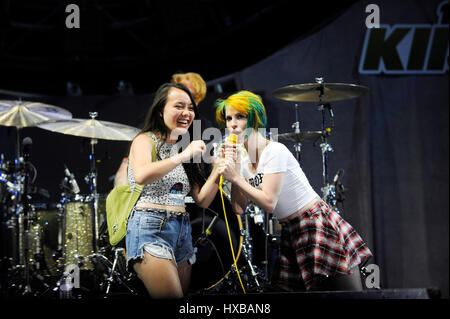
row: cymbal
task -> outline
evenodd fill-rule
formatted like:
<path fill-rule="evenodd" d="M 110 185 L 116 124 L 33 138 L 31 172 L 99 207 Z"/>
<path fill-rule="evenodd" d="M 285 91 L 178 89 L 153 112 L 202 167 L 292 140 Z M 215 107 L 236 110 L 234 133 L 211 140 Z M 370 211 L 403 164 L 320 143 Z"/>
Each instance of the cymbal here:
<path fill-rule="evenodd" d="M 368 88 L 360 85 L 339 83 L 308 83 L 304 84 L 290 85 L 279 88 L 273 91 L 272 95 L 276 98 L 287 101 L 302 102 L 328 102 L 349 99 L 358 97 L 368 92 Z M 323 89 L 323 93 L 321 93 Z"/>
<path fill-rule="evenodd" d="M 11 100 L 2 100 L 0 103 L 0 125 L 7 126 L 25 127 L 36 126 L 37 124 L 53 120 L 68 119 L 72 118 L 72 114 L 68 111 L 62 108 L 38 102 L 17 101 Z"/>
<path fill-rule="evenodd" d="M 301 131 L 303 132 L 295 133 L 296 132 L 285 133 L 279 134 L 274 136 L 274 139 L 283 142 L 287 142 L 300 143 L 309 140 L 315 140 L 322 136 L 323 136 L 327 133 L 323 131 Z"/>
<path fill-rule="evenodd" d="M 102 121 L 91 119 L 70 119 L 66 120 L 60 120 L 60 121 L 44 123 L 37 125 L 40 128 L 59 133 L 71 135 L 96 139 L 131 141 L 139 133 L 139 129 L 129 126 L 112 122 Z"/>

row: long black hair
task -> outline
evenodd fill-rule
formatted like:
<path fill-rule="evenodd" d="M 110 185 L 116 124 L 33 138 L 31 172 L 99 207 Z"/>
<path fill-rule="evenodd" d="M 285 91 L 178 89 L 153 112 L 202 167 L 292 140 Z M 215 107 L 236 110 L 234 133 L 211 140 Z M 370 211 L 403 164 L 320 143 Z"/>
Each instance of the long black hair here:
<path fill-rule="evenodd" d="M 199 118 L 199 112 L 197 104 L 196 104 L 193 96 L 189 89 L 180 83 L 164 83 L 157 89 L 155 96 L 146 116 L 144 125 L 139 134 L 149 132 L 155 133 L 161 141 L 165 141 L 167 138 L 167 129 L 162 116 L 159 116 L 162 114 L 167 101 L 168 94 L 171 88 L 176 88 L 182 90 L 187 93 L 194 107 L 195 118 Z M 199 165 L 200 164 L 188 162 L 190 163 L 183 163 L 183 166 L 187 175 L 191 185 L 195 184 L 201 187 L 206 182 L 206 176 L 203 175 Z M 193 136 L 193 125 L 191 125 L 188 130 L 190 141 L 192 141 Z M 162 143 L 157 150 L 158 155 L 162 145 Z M 180 135 L 179 139 L 181 139 Z"/>

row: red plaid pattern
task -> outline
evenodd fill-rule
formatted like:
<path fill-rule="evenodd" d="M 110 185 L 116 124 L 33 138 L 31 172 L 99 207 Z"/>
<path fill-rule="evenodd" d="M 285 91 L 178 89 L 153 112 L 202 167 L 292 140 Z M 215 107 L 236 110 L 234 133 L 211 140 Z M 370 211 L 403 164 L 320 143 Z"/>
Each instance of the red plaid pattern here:
<path fill-rule="evenodd" d="M 323 200 L 316 202 L 314 207 L 288 222 L 283 224 L 281 238 L 281 244 L 279 252 L 279 270 L 277 281 L 278 286 L 288 291 L 310 290 L 316 275 L 331 276 L 351 273 L 350 269 L 366 262 L 373 255 L 355 229 L 337 213 L 330 208 Z"/>

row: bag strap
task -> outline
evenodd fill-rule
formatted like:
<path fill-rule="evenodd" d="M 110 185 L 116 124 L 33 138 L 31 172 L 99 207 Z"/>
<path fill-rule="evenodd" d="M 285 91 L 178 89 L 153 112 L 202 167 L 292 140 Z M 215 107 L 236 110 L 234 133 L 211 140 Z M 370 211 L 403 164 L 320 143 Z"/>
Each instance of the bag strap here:
<path fill-rule="evenodd" d="M 152 162 L 155 162 L 157 159 L 157 151 L 156 146 L 157 142 L 156 137 L 152 132 L 149 131 L 145 133 L 147 136 L 151 138 L 153 146 L 152 149 Z"/>
<path fill-rule="evenodd" d="M 155 162 L 157 159 L 157 155 L 156 142 L 152 137 L 149 132 L 144 133 L 147 134 L 152 140 L 152 162 Z M 142 185 L 135 183 L 135 187 L 133 188 L 133 192 L 135 192 L 140 195 L 144 186 L 145 185 Z M 137 197 L 136 200 L 137 202 Z"/>

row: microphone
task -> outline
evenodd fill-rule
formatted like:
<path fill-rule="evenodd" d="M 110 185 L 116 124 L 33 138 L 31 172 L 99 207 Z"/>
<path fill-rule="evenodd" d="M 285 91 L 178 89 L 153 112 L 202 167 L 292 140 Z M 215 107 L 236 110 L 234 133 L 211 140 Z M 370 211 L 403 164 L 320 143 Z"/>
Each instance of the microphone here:
<path fill-rule="evenodd" d="M 334 177 L 333 182 L 336 186 L 337 184 L 337 183 L 342 177 L 344 173 L 344 170 L 343 169 L 339 169 Z"/>
<path fill-rule="evenodd" d="M 30 156 L 30 152 L 32 144 L 32 140 L 30 137 L 26 137 L 25 139 L 24 137 L 22 144 L 23 142 L 23 150 L 22 152 L 24 161 L 27 162 L 29 161 Z"/>
<path fill-rule="evenodd" d="M 66 165 L 64 165 L 65 169 L 64 170 L 66 176 L 68 177 L 73 193 L 78 194 L 80 191 L 79 187 L 75 178 L 73 174 L 71 173 Z"/>
<path fill-rule="evenodd" d="M 211 222 L 208 226 L 206 230 L 205 231 L 205 232 L 207 235 L 211 235 L 212 234 L 212 230 L 217 222 L 218 216 L 216 216 L 218 215 L 214 216 Z"/>
<path fill-rule="evenodd" d="M 205 244 L 208 237 L 208 236 L 212 235 L 212 230 L 217 222 L 218 218 L 219 219 L 218 215 L 215 215 L 206 229 L 198 239 L 197 238 L 196 244 L 204 245 Z"/>
<path fill-rule="evenodd" d="M 227 140 L 225 141 L 232 143 L 234 145 L 238 144 L 237 143 L 238 137 L 239 136 L 231 132 L 227 138 Z M 224 179 L 222 175 L 220 177 L 219 185 L 221 186 L 223 185 Z M 222 158 L 225 158 L 225 154 L 223 152 Z"/>

